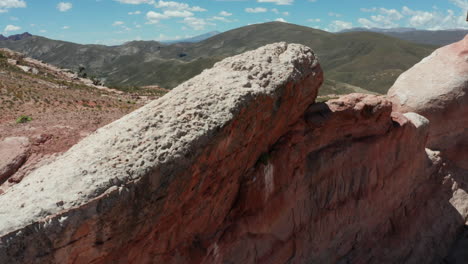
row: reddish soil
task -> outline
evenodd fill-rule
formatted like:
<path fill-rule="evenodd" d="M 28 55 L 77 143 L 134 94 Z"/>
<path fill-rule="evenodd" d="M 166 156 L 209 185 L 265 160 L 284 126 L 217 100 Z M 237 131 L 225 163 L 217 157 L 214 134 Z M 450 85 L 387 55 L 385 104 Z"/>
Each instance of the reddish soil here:
<path fill-rule="evenodd" d="M 24 166 L 6 182 L 0 186 L 0 191 L 13 183 L 18 182 L 31 170 L 55 154 L 64 152 L 84 137 L 99 128 L 115 120 L 145 104 L 149 100 L 156 98 L 156 96 L 140 96 L 110 89 L 102 89 L 86 85 L 79 79 L 74 80 L 60 72 L 53 72 L 54 67 L 42 67 L 38 64 L 32 65 L 39 70 L 39 75 L 25 72 L 16 66 L 8 63 L 5 57 L 11 58 L 11 54 L 2 53 L 0 60 L 0 141 L 8 137 L 17 137 L 21 136 L 28 137 L 32 143 L 30 157 Z M 29 116 L 32 120 L 25 123 L 18 123 L 17 119 L 22 116 Z M 26 60 L 20 59 L 21 63 L 31 66 Z"/>

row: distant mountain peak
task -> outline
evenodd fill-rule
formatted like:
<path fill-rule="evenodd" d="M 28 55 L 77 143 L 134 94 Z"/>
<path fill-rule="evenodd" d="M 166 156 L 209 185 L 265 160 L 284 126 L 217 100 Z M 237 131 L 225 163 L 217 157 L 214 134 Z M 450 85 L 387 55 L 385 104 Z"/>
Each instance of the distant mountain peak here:
<path fill-rule="evenodd" d="M 20 40 L 27 38 L 32 37 L 32 34 L 28 33 L 29 32 L 25 32 L 21 34 L 9 35 L 11 36 L 5 37 L 5 36 L 0 34 L 0 41 L 7 40 L 17 41 Z"/>

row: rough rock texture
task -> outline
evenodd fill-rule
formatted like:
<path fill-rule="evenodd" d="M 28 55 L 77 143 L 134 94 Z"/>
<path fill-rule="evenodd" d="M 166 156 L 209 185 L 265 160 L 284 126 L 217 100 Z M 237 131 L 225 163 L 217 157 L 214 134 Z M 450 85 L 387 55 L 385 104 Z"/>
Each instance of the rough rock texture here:
<path fill-rule="evenodd" d="M 428 118 L 432 124 L 428 143 L 429 148 L 443 151 L 453 159 L 457 159 L 458 165 L 468 169 L 468 119 L 468 34 L 462 41 L 439 49 L 399 77 L 388 93 L 394 104 L 395 110 L 402 112 L 416 112 Z"/>
<path fill-rule="evenodd" d="M 8 201 L 9 206 L 0 208 L 0 234 L 2 238 L 0 260 L 13 259 L 18 262 L 45 262 L 49 261 L 86 263 L 91 261 L 108 262 L 119 259 L 124 262 L 131 260 L 140 263 L 157 258 L 168 258 L 177 251 L 188 254 L 171 257 L 173 261 L 201 257 L 197 244 L 198 233 L 214 235 L 235 201 L 239 187 L 241 175 L 257 161 L 258 157 L 283 135 L 313 101 L 323 80 L 322 72 L 312 51 L 305 46 L 281 43 L 266 46 L 261 49 L 223 60 L 214 67 L 180 86 L 164 97 L 99 130 L 75 146 L 54 163 L 40 168 L 5 193 L 0 198 L 2 204 Z M 148 248 L 143 253 L 139 247 Z"/>
<path fill-rule="evenodd" d="M 466 191 L 468 180 L 468 35 L 459 42 L 439 49 L 399 77 L 393 87 L 389 90 L 388 95 L 392 101 L 394 110 L 402 112 L 415 112 L 423 115 L 430 120 L 430 127 L 427 147 L 437 151 L 440 157 L 438 163 L 443 164 L 439 175 L 444 175 L 443 184 L 451 186 L 451 190 L 447 191 L 443 188 L 437 189 L 433 196 L 442 195 L 443 199 L 449 202 L 460 216 L 460 223 L 448 229 L 445 234 L 440 235 L 446 239 L 442 241 L 453 238 L 453 234 L 459 231 L 459 239 L 451 248 L 449 256 L 445 259 L 445 263 L 467 263 L 466 245 L 468 241 L 466 222 L 468 218 L 467 208 L 468 198 Z M 440 223 L 431 229 L 434 230 L 448 224 L 447 220 L 451 217 L 442 218 Z"/>
<path fill-rule="evenodd" d="M 29 155 L 30 143 L 28 138 L 22 137 L 9 137 L 0 142 L 0 184 L 7 179 L 17 171 L 24 163 L 27 159 Z"/>
<path fill-rule="evenodd" d="M 265 158 L 244 176 L 237 203 L 228 217 L 227 226 L 220 237 L 207 243 L 209 255 L 203 259 L 204 263 L 438 263 L 446 254 L 467 214 L 467 203 L 462 203 L 457 208 L 448 201 L 452 191 L 452 184 L 442 184 L 445 174 L 439 155 L 425 148 L 429 125 L 428 119 L 414 113 L 391 113 L 391 103 L 383 97 L 369 95 L 353 94 L 324 104 L 315 104 L 308 109 L 302 119 L 272 147 Z M 468 198 L 465 192 L 457 187 L 456 191 Z"/>
<path fill-rule="evenodd" d="M 438 263 L 444 260 L 468 215 L 467 171 L 456 166 L 440 152 L 426 148 L 432 127 L 428 119 L 417 113 L 392 111 L 392 102 L 383 96 L 353 94 L 323 103 L 313 103 L 323 79 L 322 72 L 312 51 L 301 45 L 279 43 L 224 60 L 161 98 L 90 135 L 54 162 L 39 168 L 21 182 L 0 195 L 0 203 L 9 205 L 0 208 L 0 263 Z"/>

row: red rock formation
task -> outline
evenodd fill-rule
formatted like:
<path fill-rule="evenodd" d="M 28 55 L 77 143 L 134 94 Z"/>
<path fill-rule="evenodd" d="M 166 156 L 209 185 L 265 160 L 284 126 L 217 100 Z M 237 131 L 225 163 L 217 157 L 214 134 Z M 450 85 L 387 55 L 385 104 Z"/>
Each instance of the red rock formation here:
<path fill-rule="evenodd" d="M 164 97 L 103 128 L 77 145 L 56 161 L 35 171 L 0 197 L 0 201 L 9 201 L 10 207 L 0 208 L 2 244 L 0 250 L 0 261 L 80 263 L 121 261 L 138 263 L 160 259 L 197 261 L 205 255 L 197 245 L 199 234 L 214 234 L 223 222 L 237 196 L 241 174 L 254 165 L 259 156 L 283 135 L 313 101 L 323 80 L 321 70 L 312 51 L 304 46 L 281 43 L 223 60 L 214 67 L 180 86 Z M 181 256 L 171 256 L 176 249 Z M 32 246 L 23 249 L 24 243 Z M 41 244 L 31 245 L 32 240 Z"/>
<path fill-rule="evenodd" d="M 452 159 L 457 161 L 458 165 L 468 169 L 468 139 L 467 134 L 468 126 L 468 84 L 468 35 L 459 42 L 438 49 L 431 55 L 400 76 L 388 94 L 394 103 L 394 109 L 403 112 L 415 112 L 429 118 L 431 125 L 428 146 L 429 148 L 442 151 Z"/>
<path fill-rule="evenodd" d="M 416 113 L 392 112 L 392 102 L 383 96 L 354 94 L 324 103 L 313 104 L 323 78 L 314 54 L 305 46 L 279 43 L 227 59 L 180 86 L 162 98 L 97 131 L 52 163 L 40 168 L 0 196 L 0 203 L 9 205 L 0 209 L 0 262 L 24 263 L 424 263 L 440 261 L 447 253 L 468 213 L 467 194 L 463 188 L 468 173 L 449 164 L 438 152 L 425 148 L 431 131 L 428 119 Z"/>
<path fill-rule="evenodd" d="M 220 235 L 208 243 L 208 255 L 202 263 L 398 263 L 412 251 L 417 254 L 411 257 L 418 261 L 432 259 L 433 255 L 423 253 L 429 248 L 402 224 L 401 218 L 418 186 L 425 183 L 433 172 L 428 162 L 424 148 L 428 130 L 428 121 L 416 114 L 405 116 L 397 113 L 391 114 L 391 103 L 383 97 L 369 95 L 353 94 L 324 104 L 312 105 L 298 123 L 271 148 L 265 159 L 261 160 L 243 178 L 238 200 L 227 220 L 227 225 Z M 418 208 L 411 208 L 406 213 L 418 213 Z M 399 235 L 401 240 L 396 243 L 392 240 Z M 419 241 L 421 249 L 413 247 Z M 390 255 L 384 249 L 393 251 Z"/>

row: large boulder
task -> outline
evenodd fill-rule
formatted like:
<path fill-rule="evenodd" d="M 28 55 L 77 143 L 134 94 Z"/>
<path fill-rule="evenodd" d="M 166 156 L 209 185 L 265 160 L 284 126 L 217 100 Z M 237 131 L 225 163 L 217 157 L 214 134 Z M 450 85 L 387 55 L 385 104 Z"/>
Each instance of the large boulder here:
<path fill-rule="evenodd" d="M 449 156 L 457 160 L 459 166 L 468 168 L 468 145 L 468 91 L 468 35 L 459 42 L 440 48 L 400 76 L 388 93 L 394 105 L 395 111 L 406 112 L 415 112 L 424 116 L 430 120 L 431 124 L 428 143 L 428 148 L 444 151 Z"/>
<path fill-rule="evenodd" d="M 73 147 L 54 162 L 36 170 L 20 183 L 10 188 L 0 198 L 0 263 L 101 263 L 126 262 L 143 263 L 151 261 L 174 262 L 195 262 L 204 255 L 199 244 L 202 237 L 215 235 L 220 230 L 237 197 L 242 175 L 257 162 L 261 154 L 270 148 L 304 112 L 315 99 L 324 77 L 317 59 L 310 48 L 295 44 L 277 43 L 221 61 L 212 68 L 176 88 L 165 96 L 102 128 Z"/>

